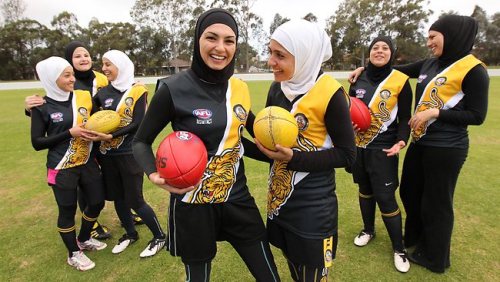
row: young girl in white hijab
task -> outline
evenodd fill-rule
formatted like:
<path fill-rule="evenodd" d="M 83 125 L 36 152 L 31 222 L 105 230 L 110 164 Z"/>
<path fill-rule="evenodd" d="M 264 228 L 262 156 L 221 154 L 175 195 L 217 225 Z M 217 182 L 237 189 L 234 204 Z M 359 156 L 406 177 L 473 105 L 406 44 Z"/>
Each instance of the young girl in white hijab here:
<path fill-rule="evenodd" d="M 153 210 L 143 198 L 143 173 L 141 167 L 137 164 L 132 152 L 132 140 L 145 114 L 147 102 L 147 88 L 142 85 L 134 85 L 134 65 L 127 55 L 121 51 L 115 50 L 110 50 L 103 55 L 103 66 L 102 70 L 110 82 L 108 86 L 99 90 L 94 99 L 97 106 L 104 110 L 111 110 L 116 111 L 120 114 L 121 120 L 118 130 L 110 134 L 98 134 L 94 140 L 103 140 L 100 145 L 99 161 L 106 186 L 106 199 L 114 201 L 115 210 L 126 232 L 118 241 L 112 252 L 116 254 L 123 252 L 128 246 L 139 239 L 131 214 L 131 208 L 140 216 L 153 234 L 153 238 L 139 257 L 148 257 L 153 256 L 164 247 L 166 237 Z"/>
<path fill-rule="evenodd" d="M 80 126 L 87 120 L 91 113 L 93 106 L 90 92 L 81 90 L 74 90 L 75 79 L 72 66 L 64 59 L 59 57 L 51 57 L 38 63 L 36 67 L 37 73 L 46 92 L 46 103 L 34 108 L 31 115 L 31 138 L 33 147 L 37 150 L 48 149 L 47 160 L 47 182 L 52 188 L 59 210 L 57 225 L 61 237 L 68 251 L 67 263 L 81 271 L 92 269 L 96 265 L 80 250 L 100 250 L 105 248 L 106 244 L 90 237 L 91 229 L 104 205 L 104 189 L 99 168 L 92 154 L 92 142 L 84 137 L 91 133 Z M 81 228 L 77 239 L 76 233 L 75 218 L 77 206 L 77 187 L 78 185 L 88 201 L 88 204 L 82 214 Z"/>
<path fill-rule="evenodd" d="M 290 149 L 277 145 L 277 151 L 268 150 L 256 142 L 260 150 L 272 160 L 269 184 L 267 220 L 268 235 L 271 243 L 282 250 L 287 259 L 293 281 L 325 281 L 336 252 L 337 240 L 337 200 L 335 192 L 335 168 L 350 166 L 355 159 L 355 149 L 354 136 L 349 111 L 349 99 L 341 84 L 321 71 L 321 64 L 331 57 L 332 52 L 330 40 L 325 31 L 315 24 L 304 20 L 292 20 L 278 27 L 272 36 L 269 45 L 270 56 L 268 63 L 273 71 L 275 80 L 269 91 L 266 106 L 279 106 L 288 110 L 294 115 L 299 126 L 299 135 L 294 145 Z"/>

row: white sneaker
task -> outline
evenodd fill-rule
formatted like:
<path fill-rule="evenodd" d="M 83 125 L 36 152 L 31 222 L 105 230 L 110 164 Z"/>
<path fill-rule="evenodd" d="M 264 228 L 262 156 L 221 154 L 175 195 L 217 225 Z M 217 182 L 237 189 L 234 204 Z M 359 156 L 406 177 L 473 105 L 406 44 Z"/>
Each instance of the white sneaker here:
<path fill-rule="evenodd" d="M 128 246 L 132 244 L 138 240 L 138 236 L 134 237 L 127 234 L 124 234 L 119 240 L 117 246 L 116 244 L 112 250 L 113 255 L 114 254 L 118 254 L 124 251 Z"/>
<path fill-rule="evenodd" d="M 67 263 L 71 266 L 75 267 L 77 270 L 84 271 L 89 270 L 95 267 L 95 263 L 91 260 L 81 251 L 76 251 L 72 253 L 72 257 L 68 257 L 67 259 Z"/>
<path fill-rule="evenodd" d="M 149 240 L 148 246 L 141 252 L 140 257 L 142 258 L 154 256 L 156 254 L 163 248 L 166 242 L 166 239 L 153 238 L 150 242 Z"/>
<path fill-rule="evenodd" d="M 91 250 L 89 251 L 97 250 L 101 250 L 107 247 L 107 244 L 96 239 L 92 238 L 90 238 L 90 239 L 84 242 L 79 242 L 77 239 L 77 243 L 80 249 L 83 250 Z"/>
<path fill-rule="evenodd" d="M 354 244 L 360 247 L 367 245 L 371 240 L 371 239 L 375 237 L 375 233 L 368 233 L 364 231 L 361 231 L 354 239 Z"/>
<path fill-rule="evenodd" d="M 396 268 L 399 272 L 405 273 L 409 271 L 410 267 L 410 265 L 409 261 L 405 252 L 396 252 L 398 251 L 394 252 L 394 264 Z"/>

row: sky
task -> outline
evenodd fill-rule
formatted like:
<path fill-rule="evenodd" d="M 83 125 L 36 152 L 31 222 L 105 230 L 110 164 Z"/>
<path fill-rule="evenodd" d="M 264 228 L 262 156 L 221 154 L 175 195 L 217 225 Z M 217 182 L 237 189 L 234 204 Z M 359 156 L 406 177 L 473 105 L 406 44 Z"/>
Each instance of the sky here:
<path fill-rule="evenodd" d="M 70 12 L 76 15 L 79 21 L 81 26 L 86 27 L 91 19 L 95 17 L 101 22 L 121 22 L 132 21 L 129 13 L 136 0 L 24 0 L 27 6 L 24 16 L 36 20 L 49 27 L 53 17 L 64 11 Z M 265 31 L 268 31 L 275 14 L 278 13 L 283 17 L 287 17 L 291 19 L 301 18 L 310 12 L 318 17 L 318 22 L 324 25 L 328 17 L 334 14 L 341 0 L 257 0 L 252 8 L 252 11 L 263 18 Z M 435 21 L 440 14 L 444 11 L 454 10 L 461 15 L 471 15 L 475 6 L 478 5 L 486 11 L 488 16 L 500 11 L 500 0 L 431 0 L 427 8 L 431 9 L 435 12 L 429 19 L 428 25 Z"/>

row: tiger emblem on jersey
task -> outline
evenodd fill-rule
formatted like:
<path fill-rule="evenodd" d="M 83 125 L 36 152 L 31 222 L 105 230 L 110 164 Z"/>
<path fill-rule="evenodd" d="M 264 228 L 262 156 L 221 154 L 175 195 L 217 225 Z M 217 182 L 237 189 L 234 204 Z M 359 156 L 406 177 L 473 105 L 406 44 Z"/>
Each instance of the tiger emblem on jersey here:
<path fill-rule="evenodd" d="M 370 109 L 371 118 L 371 122 L 370 126 L 366 131 L 362 132 L 357 132 L 355 138 L 356 146 L 364 148 L 382 131 L 383 124 L 391 119 L 390 111 L 387 106 L 387 101 L 381 101 L 378 106 L 379 113 L 375 113 Z"/>
<path fill-rule="evenodd" d="M 67 152 L 66 160 L 65 160 L 60 169 L 64 169 L 81 165 L 86 163 L 90 154 L 90 150 L 89 141 L 86 141 L 81 138 L 72 138 L 70 141 L 69 148 Z"/>
<path fill-rule="evenodd" d="M 230 190 L 236 179 L 236 165 L 240 159 L 241 143 L 236 146 L 225 150 L 219 155 L 214 156 L 209 162 L 202 178 L 201 188 L 196 192 L 196 196 L 193 203 L 224 203 L 229 196 Z"/>
<path fill-rule="evenodd" d="M 124 141 L 127 135 L 123 135 L 114 138 L 110 140 L 104 141 L 101 142 L 99 149 L 102 154 L 106 154 L 108 150 L 119 148 Z M 118 129 L 124 127 L 128 125 L 132 122 L 133 117 L 132 116 L 133 112 L 131 108 L 131 106 L 134 104 L 129 101 L 128 103 L 127 100 L 132 98 L 127 98 L 125 103 L 127 107 L 126 107 L 124 111 L 124 115 L 121 116 L 120 123 L 118 127 Z"/>
<path fill-rule="evenodd" d="M 269 187 L 267 203 L 267 214 L 268 218 L 273 219 L 274 216 L 278 216 L 280 208 L 282 207 L 293 193 L 294 187 L 293 183 L 294 177 L 297 172 L 286 169 L 288 161 L 274 161 L 272 166 L 268 183 Z M 296 147 L 291 149 L 301 151 L 315 151 L 318 149 L 300 133 L 299 134 L 296 143 Z"/>
<path fill-rule="evenodd" d="M 444 102 L 439 98 L 438 93 L 438 89 L 435 87 L 431 89 L 430 96 L 430 100 L 428 101 L 422 101 L 417 105 L 416 109 L 416 113 L 424 111 L 430 109 L 434 108 L 441 109 L 444 107 Z M 427 128 L 429 124 L 429 120 L 422 125 L 418 128 L 412 130 L 411 134 L 414 140 L 417 141 L 424 135 L 425 135 Z"/>

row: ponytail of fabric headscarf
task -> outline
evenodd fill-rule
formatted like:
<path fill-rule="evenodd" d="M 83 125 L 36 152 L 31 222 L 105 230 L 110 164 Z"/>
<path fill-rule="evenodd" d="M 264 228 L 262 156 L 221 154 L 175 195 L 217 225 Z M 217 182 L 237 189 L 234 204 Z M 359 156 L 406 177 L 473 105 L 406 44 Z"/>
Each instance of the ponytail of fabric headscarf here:
<path fill-rule="evenodd" d="M 73 68 L 75 74 L 75 78 L 80 81 L 87 85 L 92 86 L 95 75 L 93 72 L 92 68 L 86 71 L 80 71 L 75 68 L 72 60 L 73 58 L 73 54 L 78 47 L 82 47 L 88 51 L 88 50 L 87 46 L 83 43 L 79 41 L 71 41 L 65 48 L 64 54 L 65 58 L 70 64 Z"/>
<path fill-rule="evenodd" d="M 126 90 L 130 89 L 135 82 L 134 77 L 134 64 L 130 59 L 124 52 L 117 50 L 110 50 L 103 55 L 103 58 L 105 58 L 112 62 L 118 69 L 118 74 L 115 80 L 111 81 L 111 85 L 116 89 L 122 92 L 126 91 Z"/>
<path fill-rule="evenodd" d="M 66 92 L 58 87 L 56 82 L 59 77 L 66 68 L 71 66 L 68 61 L 60 57 L 53 56 L 39 62 L 36 66 L 36 71 L 45 91 L 47 96 L 52 99 L 60 102 L 67 101 L 69 97 L 70 92 Z"/>
<path fill-rule="evenodd" d="M 369 61 L 366 68 L 368 78 L 372 81 L 376 83 L 380 82 L 384 79 L 391 73 L 393 60 L 395 56 L 395 49 L 392 41 L 390 37 L 386 36 L 378 36 L 371 42 L 369 46 L 368 53 L 370 54 L 373 47 L 377 42 L 384 42 L 388 45 L 391 52 L 390 58 L 387 64 L 383 66 L 379 67 L 374 65 Z"/>
<path fill-rule="evenodd" d="M 290 80 L 281 82 L 281 88 L 287 98 L 291 101 L 298 96 L 307 92 L 314 86 L 323 62 L 327 61 L 332 55 L 332 48 L 330 39 L 326 32 L 318 25 L 302 19 L 298 20 L 292 20 L 285 23 L 277 28 L 272 35 L 271 39 L 276 41 L 284 47 L 289 52 L 295 57 L 295 68 L 293 76 Z"/>
<path fill-rule="evenodd" d="M 432 24 L 429 30 L 433 30 L 442 33 L 444 37 L 443 52 L 438 58 L 439 63 L 442 67 L 447 66 L 470 53 L 473 47 L 478 29 L 478 25 L 475 19 L 469 16 L 451 15 L 447 15 L 440 18 Z"/>
<path fill-rule="evenodd" d="M 194 40 L 193 60 L 192 61 L 191 68 L 198 77 L 206 82 L 219 84 L 222 83 L 226 83 L 233 74 L 235 65 L 236 53 L 229 64 L 221 70 L 215 70 L 208 67 L 201 57 L 199 40 L 205 29 L 211 25 L 219 23 L 226 25 L 233 30 L 236 36 L 236 45 L 238 40 L 238 29 L 236 21 L 230 13 L 224 9 L 214 8 L 203 13 L 198 19 L 196 26 Z"/>

